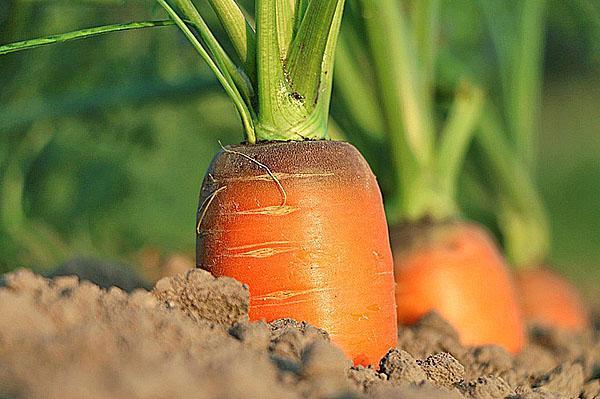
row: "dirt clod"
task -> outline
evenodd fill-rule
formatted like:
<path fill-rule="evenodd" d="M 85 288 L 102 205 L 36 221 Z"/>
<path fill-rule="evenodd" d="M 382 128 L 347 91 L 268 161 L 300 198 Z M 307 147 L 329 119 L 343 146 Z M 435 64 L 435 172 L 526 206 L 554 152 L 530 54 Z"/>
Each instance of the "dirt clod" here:
<path fill-rule="evenodd" d="M 320 341 L 329 342 L 329 336 L 326 331 L 312 326 L 305 322 L 298 322 L 292 319 L 280 319 L 270 323 L 271 335 L 270 351 L 275 355 L 281 358 L 296 362 L 300 362 L 302 353 L 308 345 L 316 341 Z"/>
<path fill-rule="evenodd" d="M 351 385 L 353 385 L 356 390 L 362 393 L 372 393 L 375 388 L 380 387 L 387 381 L 387 376 L 372 369 L 359 365 L 360 366 L 353 367 L 348 370 L 348 375 Z"/>
<path fill-rule="evenodd" d="M 419 384 L 427 379 L 427 375 L 425 372 L 417 362 L 408 352 L 397 349 L 391 349 L 380 362 L 380 371 L 387 376 L 389 381 L 394 385 L 405 386 L 412 384 Z"/>
<path fill-rule="evenodd" d="M 596 379 L 588 382 L 584 385 L 582 395 L 581 394 L 582 399 L 595 399 L 600 398 L 600 380 Z"/>
<path fill-rule="evenodd" d="M 456 331 L 444 320 L 437 314 L 437 313 L 431 312 L 413 326 L 399 328 L 398 348 L 403 349 L 417 358 L 422 358 L 442 352 L 450 353 L 454 357 L 459 360 L 463 359 L 467 351 L 460 343 Z"/>
<path fill-rule="evenodd" d="M 515 394 L 509 384 L 500 377 L 492 376 L 485 376 L 477 378 L 477 379 L 467 383 L 460 383 L 456 385 L 466 398 L 481 399 L 489 399 L 504 398 L 515 395 Z"/>
<path fill-rule="evenodd" d="M 249 295 L 248 287 L 231 278 L 224 277 L 216 278 L 206 271 L 199 269 L 192 269 L 184 274 L 165 278 L 158 281 L 153 291 L 154 295 L 169 309 L 179 309 L 195 320 L 205 320 L 226 326 L 230 326 L 237 322 L 248 321 Z"/>
<path fill-rule="evenodd" d="M 430 356 L 423 360 L 417 360 L 417 364 L 421 367 L 431 382 L 438 386 L 446 388 L 451 388 L 456 384 L 464 380 L 465 376 L 465 369 L 463 365 L 451 355 L 448 353 L 440 353 L 435 355 Z"/>

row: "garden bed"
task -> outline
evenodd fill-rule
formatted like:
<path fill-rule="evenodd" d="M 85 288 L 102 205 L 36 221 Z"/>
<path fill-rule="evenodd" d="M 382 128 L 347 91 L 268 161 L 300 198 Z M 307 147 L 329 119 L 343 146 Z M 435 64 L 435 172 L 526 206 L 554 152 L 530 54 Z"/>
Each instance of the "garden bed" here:
<path fill-rule="evenodd" d="M 429 314 L 413 327 L 400 329 L 397 348 L 390 351 L 376 368 L 353 367 L 340 351 L 330 343 L 326 332 L 301 322 L 285 319 L 268 324 L 248 321 L 248 288 L 229 277 L 216 279 L 203 270 L 192 270 L 176 277 L 160 280 L 151 292 L 141 289 L 127 293 L 118 288 L 104 289 L 74 276 L 46 279 L 23 268 L 5 276 L 5 284 L 0 293 L 0 397 L 61 398 L 65 397 L 128 398 L 188 397 L 203 398 L 325 397 L 330 398 L 392 397 L 413 398 L 597 398 L 600 394 L 600 341 L 598 331 L 591 330 L 579 335 L 538 327 L 530 327 L 528 346 L 515 358 L 503 350 L 492 346 L 469 348 L 461 346 L 453 329 L 435 314 Z"/>

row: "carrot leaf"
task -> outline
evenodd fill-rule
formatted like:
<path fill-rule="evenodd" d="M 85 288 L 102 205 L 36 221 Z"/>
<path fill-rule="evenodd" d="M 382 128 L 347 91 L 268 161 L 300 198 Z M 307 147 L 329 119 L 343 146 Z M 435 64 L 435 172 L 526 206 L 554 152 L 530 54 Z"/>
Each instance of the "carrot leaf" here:
<path fill-rule="evenodd" d="M 209 48 L 216 51 L 216 55 L 210 53 L 196 37 L 176 11 L 168 4 L 166 0 L 157 0 L 181 30 L 196 50 L 207 63 L 233 102 L 241 117 L 245 130 L 247 139 L 250 143 L 254 143 L 256 139 L 253 120 L 252 108 L 246 103 L 244 98 L 238 90 L 233 79 L 229 74 L 228 67 L 224 59 L 220 57 L 221 54 L 217 43 L 212 42 Z M 212 35 L 206 26 L 192 3 L 188 0 L 174 0 L 174 2 L 180 6 L 179 11 L 183 13 L 186 18 L 193 18 L 195 27 L 202 29 L 206 28 L 202 37 L 211 39 Z"/>
<path fill-rule="evenodd" d="M 51 44 L 59 43 L 82 39 L 101 35 L 107 33 L 144 28 L 170 26 L 174 24 L 171 20 L 158 20 L 156 21 L 135 22 L 119 24 L 114 24 L 90 28 L 33 39 L 1 45 L 0 46 L 0 55 L 7 54 L 23 50 L 31 49 Z"/>
<path fill-rule="evenodd" d="M 211 6 L 217 15 L 226 32 L 239 58 L 244 64 L 247 75 L 254 81 L 255 79 L 256 43 L 255 32 L 251 25 L 238 5 L 234 0 L 208 0 Z"/>

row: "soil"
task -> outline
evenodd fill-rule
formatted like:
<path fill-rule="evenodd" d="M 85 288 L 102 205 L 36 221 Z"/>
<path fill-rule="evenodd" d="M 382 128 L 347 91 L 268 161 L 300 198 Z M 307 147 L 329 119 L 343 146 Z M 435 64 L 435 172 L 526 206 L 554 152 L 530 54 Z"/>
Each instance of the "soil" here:
<path fill-rule="evenodd" d="M 4 276 L 4 287 L 0 288 L 0 398 L 188 398 L 364 398 L 564 398 L 600 399 L 600 340 L 598 330 L 591 330 L 579 335 L 535 326 L 530 328 L 528 345 L 522 353 L 514 357 L 498 347 L 488 346 L 467 348 L 460 344 L 453 329 L 437 315 L 429 314 L 412 327 L 400 329 L 397 347 L 390 350 L 376 368 L 352 367 L 341 351 L 330 343 L 327 332 L 300 321 L 283 319 L 268 323 L 248 321 L 248 288 L 234 279 L 213 277 L 208 273 L 198 269 L 159 281 L 151 292 L 138 288 L 128 293 L 117 287 L 105 289 L 74 276 L 46 278 L 23 269 Z"/>

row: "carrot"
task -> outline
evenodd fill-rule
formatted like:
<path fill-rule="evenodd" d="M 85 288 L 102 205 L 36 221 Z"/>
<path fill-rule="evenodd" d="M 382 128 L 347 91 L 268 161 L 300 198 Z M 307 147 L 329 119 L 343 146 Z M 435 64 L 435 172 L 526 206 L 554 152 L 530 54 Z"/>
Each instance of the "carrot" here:
<path fill-rule="evenodd" d="M 240 61 L 236 66 L 211 33 L 190 0 L 158 0 L 208 62 L 238 108 L 245 130 L 246 143 L 240 145 L 224 147 L 212 162 L 202 185 L 197 220 L 197 265 L 217 276 L 229 276 L 246 283 L 250 290 L 250 319 L 270 321 L 286 317 L 307 321 L 328 331 L 333 342 L 341 347 L 355 364 L 376 364 L 397 340 L 392 261 L 382 200 L 377 183 L 367 163 L 351 144 L 328 141 L 327 119 L 332 77 L 333 56 L 344 0 L 309 0 L 292 8 L 290 1 L 256 0 L 256 33 L 234 1 L 209 0 L 224 27 Z"/>
<path fill-rule="evenodd" d="M 485 93 L 468 79 L 457 84 L 454 98 L 445 118 L 438 118 L 434 90 L 438 17 L 437 2 L 419 1 L 409 5 L 397 0 L 357 0 L 349 11 L 352 23 L 345 25 L 340 41 L 339 56 L 346 61 L 337 64 L 336 88 L 343 97 L 341 105 L 352 106 L 337 121 L 347 135 L 368 148 L 379 144 L 369 158 L 383 184 L 387 215 L 392 231 L 400 229 L 403 233 L 394 236 L 392 247 L 395 265 L 397 320 L 399 324 L 412 324 L 428 312 L 435 310 L 452 324 L 465 344 L 496 344 L 514 352 L 520 350 L 524 341 L 524 328 L 513 284 L 503 258 L 486 231 L 467 221 L 462 221 L 456 198 L 457 180 L 485 101 Z M 359 90 L 352 87 L 362 81 Z M 381 104 L 380 109 L 371 105 Z"/>
<path fill-rule="evenodd" d="M 397 285 L 396 298 L 398 306 L 398 323 L 410 325 L 432 310 L 438 312 L 455 327 L 465 345 L 481 345 L 493 343 L 504 347 L 515 353 L 522 348 L 524 341 L 520 311 L 516 301 L 505 299 L 515 297 L 514 286 L 502 257 L 486 230 L 475 224 L 463 222 L 450 222 L 443 224 L 426 224 L 410 227 L 413 231 L 396 234 L 393 239 L 396 258 L 395 269 Z M 498 328 L 498 315 L 502 315 L 501 328 Z"/>
<path fill-rule="evenodd" d="M 233 277 L 249 285 L 251 295 L 250 320 L 273 320 L 284 317 L 291 317 L 311 323 L 329 331 L 332 341 L 337 344 L 358 364 L 376 364 L 396 342 L 395 305 L 393 295 L 392 261 L 380 192 L 369 166 L 357 150 L 348 143 L 324 141 L 289 142 L 227 147 L 213 160 L 202 188 L 199 213 L 200 231 L 197 250 L 198 265 L 216 275 Z"/>
<path fill-rule="evenodd" d="M 305 320 L 330 332 L 332 340 L 357 364 L 375 364 L 396 342 L 397 328 L 395 323 L 392 262 L 382 201 L 376 181 L 367 163 L 351 144 L 328 142 L 327 121 L 332 82 L 333 55 L 344 4 L 343 0 L 310 0 L 293 8 L 290 2 L 256 0 L 256 33 L 234 1 L 209 0 L 224 27 L 240 62 L 236 65 L 211 32 L 190 0 L 158 0 L 209 64 L 234 102 L 244 124 L 246 143 L 222 148 L 213 161 L 202 184 L 197 221 L 197 265 L 219 276 L 229 276 L 248 284 L 250 291 L 250 319 L 270 321 L 285 317 Z"/>
<path fill-rule="evenodd" d="M 546 267 L 541 266 L 533 269 L 518 271 L 516 279 L 519 292 L 524 316 L 528 322 L 561 328 L 574 331 L 582 331 L 590 326 L 588 313 L 576 287 L 562 276 Z"/>

